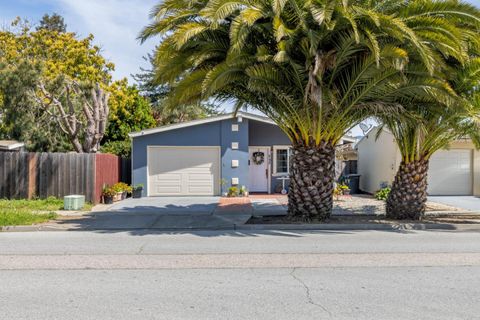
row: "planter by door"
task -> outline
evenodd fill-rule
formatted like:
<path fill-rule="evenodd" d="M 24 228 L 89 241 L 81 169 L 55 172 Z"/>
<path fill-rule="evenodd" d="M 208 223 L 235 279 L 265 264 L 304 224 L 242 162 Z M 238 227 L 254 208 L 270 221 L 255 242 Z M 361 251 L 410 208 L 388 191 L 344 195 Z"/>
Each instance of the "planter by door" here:
<path fill-rule="evenodd" d="M 142 194 L 143 188 L 135 188 L 134 190 L 133 188 L 132 197 L 135 198 L 142 198 Z"/>

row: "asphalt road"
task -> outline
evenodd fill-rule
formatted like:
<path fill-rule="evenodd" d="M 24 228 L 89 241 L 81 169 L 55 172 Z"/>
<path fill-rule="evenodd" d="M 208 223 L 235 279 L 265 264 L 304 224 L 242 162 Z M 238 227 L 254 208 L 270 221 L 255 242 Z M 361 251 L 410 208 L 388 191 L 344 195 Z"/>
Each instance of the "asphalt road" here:
<path fill-rule="evenodd" d="M 106 233 L 72 232 L 0 233 L 0 319 L 478 319 L 480 315 L 480 233 L 460 232 L 381 232 L 377 231 L 349 232 L 224 232 L 156 233 L 144 231 Z"/>

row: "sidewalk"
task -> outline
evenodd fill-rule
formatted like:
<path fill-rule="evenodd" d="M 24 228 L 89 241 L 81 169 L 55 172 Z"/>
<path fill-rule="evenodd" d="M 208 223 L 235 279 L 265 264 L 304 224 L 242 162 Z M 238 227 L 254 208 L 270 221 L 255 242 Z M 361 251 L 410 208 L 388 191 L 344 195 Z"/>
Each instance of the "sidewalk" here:
<path fill-rule="evenodd" d="M 444 211 L 429 211 L 426 216 L 425 221 L 393 221 L 384 219 L 381 211 L 376 210 L 379 201 L 359 197 L 336 202 L 331 219 L 325 223 L 310 223 L 292 222 L 286 219 L 287 209 L 285 196 L 273 195 L 253 195 L 247 198 L 205 198 L 157 199 L 147 198 L 140 201 L 129 200 L 112 205 L 104 205 L 96 206 L 90 213 L 80 212 L 61 216 L 56 220 L 42 224 L 29 226 L 3 227 L 0 231 L 35 231 L 66 230 L 79 231 L 84 230 L 105 231 L 132 230 L 163 230 L 167 231 L 196 230 L 378 230 L 387 231 L 410 230 L 431 230 L 480 231 L 480 214 L 474 212 Z"/>

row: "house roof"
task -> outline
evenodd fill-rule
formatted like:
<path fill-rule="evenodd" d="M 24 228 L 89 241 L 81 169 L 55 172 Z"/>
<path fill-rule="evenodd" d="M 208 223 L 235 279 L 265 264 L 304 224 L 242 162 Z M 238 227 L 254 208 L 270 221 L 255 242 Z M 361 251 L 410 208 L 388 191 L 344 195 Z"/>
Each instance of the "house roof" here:
<path fill-rule="evenodd" d="M 0 150 L 13 150 L 18 149 L 24 147 L 24 143 L 19 142 L 14 140 L 0 140 Z"/>
<path fill-rule="evenodd" d="M 133 132 L 128 135 L 132 138 L 163 132 L 177 129 L 199 125 L 214 122 L 235 118 L 244 118 L 248 119 L 262 122 L 275 125 L 275 123 L 270 119 L 266 117 L 250 113 L 238 111 L 240 112 L 234 113 L 223 114 L 203 119 L 193 120 L 191 121 L 167 125 L 155 128 L 143 130 L 138 132 Z"/>

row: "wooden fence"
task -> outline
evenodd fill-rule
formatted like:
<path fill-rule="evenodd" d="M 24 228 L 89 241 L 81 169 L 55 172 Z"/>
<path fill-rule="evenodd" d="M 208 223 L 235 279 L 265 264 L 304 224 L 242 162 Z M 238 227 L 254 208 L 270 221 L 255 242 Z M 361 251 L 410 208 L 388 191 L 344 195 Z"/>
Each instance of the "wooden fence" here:
<path fill-rule="evenodd" d="M 88 202 L 97 203 L 101 200 L 101 192 L 104 184 L 113 184 L 119 181 L 129 182 L 129 167 L 123 169 L 129 162 L 113 155 L 103 154 L 52 153 L 38 153 L 0 152 L 0 198 L 14 199 L 31 198 L 35 197 L 44 198 L 51 196 L 61 198 L 67 195 L 76 194 L 83 194 Z"/>

